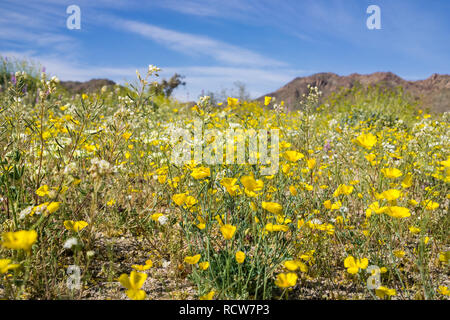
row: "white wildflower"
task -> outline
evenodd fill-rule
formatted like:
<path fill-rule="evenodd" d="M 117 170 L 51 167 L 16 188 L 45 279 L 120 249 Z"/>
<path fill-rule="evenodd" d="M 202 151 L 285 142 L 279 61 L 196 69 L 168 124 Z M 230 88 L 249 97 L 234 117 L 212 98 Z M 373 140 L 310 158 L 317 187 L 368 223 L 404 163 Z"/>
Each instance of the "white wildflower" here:
<path fill-rule="evenodd" d="M 162 225 L 165 225 L 168 221 L 168 220 L 167 216 L 163 215 L 158 218 L 158 222 Z"/>
<path fill-rule="evenodd" d="M 71 249 L 74 246 L 78 245 L 78 241 L 77 238 L 73 237 L 68 239 L 67 239 L 63 246 L 63 248 L 67 249 Z"/>

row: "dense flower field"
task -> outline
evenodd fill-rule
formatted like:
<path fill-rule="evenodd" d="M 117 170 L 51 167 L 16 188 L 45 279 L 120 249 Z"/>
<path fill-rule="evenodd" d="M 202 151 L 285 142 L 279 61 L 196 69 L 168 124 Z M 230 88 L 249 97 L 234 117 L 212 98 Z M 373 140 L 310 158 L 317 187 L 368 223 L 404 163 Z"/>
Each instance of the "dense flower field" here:
<path fill-rule="evenodd" d="M 450 178 L 449 113 L 430 115 L 410 103 L 399 90 L 355 88 L 334 96 L 322 105 L 318 103 L 319 92 L 314 88 L 294 106 L 268 97 L 262 102 L 241 101 L 231 97 L 222 103 L 214 104 L 204 96 L 193 106 L 151 94 L 158 68 L 150 66 L 147 76 L 138 75 L 137 84 L 128 88 L 105 88 L 94 94 L 69 95 L 61 89 L 56 78 L 48 79 L 44 73 L 37 77 L 34 90 L 29 89 L 30 74 L 18 72 L 4 82 L 0 94 L 0 146 L 1 150 L 0 203 L 0 297 L 8 299 L 112 298 L 126 299 L 447 299 L 449 294 L 449 186 Z M 237 163 L 221 152 L 224 161 L 209 163 L 194 161 L 195 146 L 217 153 L 224 145 L 216 142 L 230 129 L 240 129 L 235 141 L 249 148 L 245 135 L 249 131 L 278 133 L 280 143 L 270 134 L 268 139 L 273 156 L 264 161 Z M 174 163 L 172 152 L 181 141 L 172 137 L 177 130 L 193 133 L 191 156 L 186 163 Z M 195 137 L 195 121 L 217 135 Z M 271 175 L 262 175 L 262 169 L 276 163 L 277 167 Z M 261 152 L 245 156 L 261 160 Z"/>

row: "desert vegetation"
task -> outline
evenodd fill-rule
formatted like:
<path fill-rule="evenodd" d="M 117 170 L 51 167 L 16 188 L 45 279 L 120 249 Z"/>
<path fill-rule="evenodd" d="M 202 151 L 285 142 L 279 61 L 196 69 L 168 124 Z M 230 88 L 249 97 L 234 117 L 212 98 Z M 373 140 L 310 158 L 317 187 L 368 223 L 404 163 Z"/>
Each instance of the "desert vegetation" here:
<path fill-rule="evenodd" d="M 450 180 L 449 113 L 425 113 L 421 106 L 398 89 L 373 86 L 338 90 L 322 101 L 316 87 L 289 104 L 268 95 L 261 101 L 242 100 L 235 97 L 218 98 L 200 97 L 196 105 L 181 103 L 170 97 L 173 90 L 162 90 L 157 67 L 149 66 L 147 74 L 139 75 L 135 84 L 124 87 L 109 85 L 95 92 L 72 94 L 62 87 L 56 77 L 50 77 L 38 67 L 3 59 L 1 63 L 0 122 L 0 297 L 7 299 L 449 299 L 449 184 Z M 261 175 L 261 168 L 269 164 L 228 163 L 212 164 L 191 162 L 179 165 L 171 162 L 171 153 L 179 141 L 171 139 L 171 133 L 180 128 L 191 130 L 196 119 L 219 135 L 229 129 L 254 130 L 279 129 L 279 169 L 271 175 Z M 223 148 L 213 135 L 194 142 L 205 148 Z"/>

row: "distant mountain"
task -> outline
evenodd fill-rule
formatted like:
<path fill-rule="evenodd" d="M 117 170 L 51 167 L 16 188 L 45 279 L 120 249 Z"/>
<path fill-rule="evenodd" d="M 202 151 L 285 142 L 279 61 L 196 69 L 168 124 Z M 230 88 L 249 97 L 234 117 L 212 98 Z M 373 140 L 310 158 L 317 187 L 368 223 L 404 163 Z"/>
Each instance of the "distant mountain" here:
<path fill-rule="evenodd" d="M 359 83 L 364 86 L 375 85 L 380 85 L 388 87 L 394 87 L 401 86 L 404 90 L 412 95 L 415 99 L 419 100 L 424 107 L 429 108 L 433 111 L 438 112 L 450 111 L 450 75 L 444 75 L 434 74 L 425 80 L 411 81 L 405 80 L 390 72 L 378 72 L 366 75 L 363 75 L 355 73 L 347 76 L 342 76 L 332 73 L 319 73 L 305 77 L 298 77 L 276 91 L 265 95 L 257 99 L 261 101 L 267 96 L 276 97 L 278 101 L 284 100 L 286 103 L 291 104 L 299 100 L 302 96 L 308 92 L 307 85 L 317 86 L 322 93 L 322 99 L 326 98 L 333 92 L 339 91 L 342 88 L 350 88 Z"/>
<path fill-rule="evenodd" d="M 104 86 L 114 86 L 115 82 L 108 79 L 91 79 L 91 80 L 83 82 L 75 81 L 61 81 L 60 84 L 70 92 L 73 93 L 79 93 L 77 94 L 86 93 L 90 93 L 98 91 Z"/>

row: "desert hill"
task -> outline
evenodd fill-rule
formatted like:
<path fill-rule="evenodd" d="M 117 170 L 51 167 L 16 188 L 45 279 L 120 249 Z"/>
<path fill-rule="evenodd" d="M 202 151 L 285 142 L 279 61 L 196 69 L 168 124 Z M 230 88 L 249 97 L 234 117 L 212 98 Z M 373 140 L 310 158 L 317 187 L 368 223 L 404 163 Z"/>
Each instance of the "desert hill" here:
<path fill-rule="evenodd" d="M 400 86 L 408 93 L 418 100 L 424 108 L 428 108 L 433 111 L 438 112 L 450 111 L 450 75 L 444 75 L 434 74 L 425 80 L 411 81 L 405 80 L 398 76 L 390 72 L 378 72 L 366 75 L 354 73 L 347 76 L 340 76 L 334 73 L 319 73 L 304 77 L 298 77 L 276 91 L 265 95 L 256 100 L 263 100 L 265 96 L 269 96 L 276 97 L 278 101 L 283 100 L 287 103 L 291 104 L 300 99 L 302 95 L 308 92 L 308 85 L 317 86 L 322 93 L 322 99 L 326 98 L 333 92 L 339 91 L 342 88 L 350 88 L 359 83 L 364 86 L 375 85 L 379 85 L 392 88 Z"/>
<path fill-rule="evenodd" d="M 89 93 L 94 92 L 99 90 L 104 86 L 114 86 L 115 82 L 111 80 L 107 79 L 91 79 L 91 80 L 83 82 L 75 81 L 61 81 L 60 84 L 70 92 L 73 93 Z"/>

